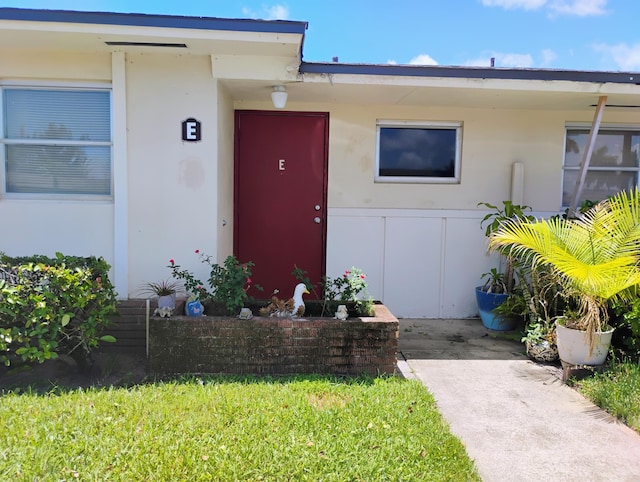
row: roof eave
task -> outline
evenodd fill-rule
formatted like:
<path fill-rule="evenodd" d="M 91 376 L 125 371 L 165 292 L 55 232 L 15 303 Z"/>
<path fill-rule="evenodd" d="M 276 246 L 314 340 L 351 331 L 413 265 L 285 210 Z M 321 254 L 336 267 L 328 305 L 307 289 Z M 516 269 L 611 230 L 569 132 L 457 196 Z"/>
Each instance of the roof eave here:
<path fill-rule="evenodd" d="M 640 72 L 583 71 L 570 70 L 514 68 L 496 68 L 449 66 L 435 66 L 380 64 L 359 64 L 302 62 L 300 66 L 300 73 L 357 75 L 368 76 L 426 77 L 441 78 L 514 80 L 537 81 L 559 81 L 601 83 L 612 83 L 640 85 Z"/>
<path fill-rule="evenodd" d="M 245 32 L 288 33 L 304 35 L 308 26 L 308 22 L 281 20 L 231 19 L 208 17 L 194 17 L 166 15 L 100 12 L 87 12 L 63 10 L 44 10 L 13 8 L 0 8 L 0 20 L 85 24 L 170 28 L 194 29 L 201 30 L 223 30 Z"/>

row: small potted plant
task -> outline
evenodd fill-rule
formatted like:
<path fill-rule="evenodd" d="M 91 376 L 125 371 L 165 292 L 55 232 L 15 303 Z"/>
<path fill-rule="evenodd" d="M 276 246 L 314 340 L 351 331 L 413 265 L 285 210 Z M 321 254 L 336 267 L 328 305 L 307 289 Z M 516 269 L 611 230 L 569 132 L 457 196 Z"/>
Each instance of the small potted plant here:
<path fill-rule="evenodd" d="M 488 273 L 484 273 L 481 278 L 486 280 L 483 285 L 476 287 L 475 292 L 479 313 L 484 326 L 489 329 L 497 331 L 505 331 L 514 330 L 519 319 L 494 311 L 512 295 L 516 284 L 513 261 L 509 255 L 500 258 L 500 266 L 504 265 L 503 271 L 493 267 Z M 489 203 L 479 203 L 478 206 L 485 206 L 493 211 L 485 215 L 481 221 L 481 227 L 485 228 L 485 234 L 488 238 L 507 221 L 514 222 L 534 219 L 531 215 L 525 214 L 532 209 L 528 206 L 515 204 L 510 201 L 503 201 L 503 206 L 499 207 Z"/>
<path fill-rule="evenodd" d="M 527 355 L 534 361 L 544 363 L 548 363 L 556 361 L 559 357 L 557 348 L 555 326 L 554 324 L 548 324 L 542 321 L 528 323 L 525 336 L 521 340 L 525 345 Z"/>
<path fill-rule="evenodd" d="M 176 296 L 181 288 L 179 283 L 175 281 L 164 280 L 157 282 L 147 282 L 141 291 L 142 293 L 157 297 L 157 302 L 158 308 L 168 308 L 174 311 L 176 304 Z"/>
<path fill-rule="evenodd" d="M 528 320 L 524 330 L 522 341 L 525 345 L 527 355 L 534 361 L 546 363 L 555 361 L 559 358 L 556 337 L 556 321 L 568 312 L 568 300 L 564 298 L 563 288 L 557 276 L 549 267 L 540 265 L 530 266 L 525 266 L 521 263 L 519 267 L 519 288 L 517 294 L 512 296 L 509 303 L 502 305 L 512 304 L 522 318 Z"/>
<path fill-rule="evenodd" d="M 514 318 L 502 314 L 496 311 L 508 298 L 510 294 L 505 281 L 505 275 L 499 272 L 496 268 L 492 268 L 489 272 L 483 274 L 481 278 L 486 280 L 483 285 L 476 287 L 476 299 L 480 316 L 483 324 L 486 328 L 497 331 L 505 331 L 512 330 L 515 326 Z"/>

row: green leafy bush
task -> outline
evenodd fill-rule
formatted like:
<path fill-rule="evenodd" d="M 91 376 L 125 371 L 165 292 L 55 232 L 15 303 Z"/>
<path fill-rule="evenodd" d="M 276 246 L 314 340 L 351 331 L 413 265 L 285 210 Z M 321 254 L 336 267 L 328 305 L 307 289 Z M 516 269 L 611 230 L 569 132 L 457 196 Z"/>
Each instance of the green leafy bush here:
<path fill-rule="evenodd" d="M 108 277 L 109 266 L 102 258 L 65 256 L 57 252 L 55 259 L 38 255 L 29 257 L 11 258 L 0 254 L 0 361 L 7 366 L 16 361 L 33 362 L 43 362 L 62 354 L 72 356 L 82 370 L 91 365 L 91 351 L 98 346 L 99 341 L 116 341 L 112 336 L 101 336 L 101 331 L 109 322 L 109 315 L 116 312 L 116 301 L 114 289 Z"/>
<path fill-rule="evenodd" d="M 194 298 L 198 299 L 203 303 L 214 302 L 223 307 L 228 315 L 236 315 L 240 310 L 251 299 L 247 293 L 251 287 L 253 262 L 240 263 L 232 254 L 226 258 L 222 266 L 213 262 L 212 256 L 204 254 L 199 250 L 195 250 L 195 254 L 199 256 L 201 262 L 209 266 L 210 270 L 209 278 L 206 285 L 187 269 L 181 269 L 180 265 L 176 264 L 174 259 L 169 260 L 169 266 L 173 278 L 183 281 L 185 289 Z M 254 288 L 261 291 L 262 287 L 254 283 Z"/>
<path fill-rule="evenodd" d="M 617 302 L 613 304 L 613 315 L 609 323 L 616 328 L 612 341 L 612 347 L 619 352 L 619 355 L 633 360 L 640 361 L 640 296 L 629 303 Z"/>

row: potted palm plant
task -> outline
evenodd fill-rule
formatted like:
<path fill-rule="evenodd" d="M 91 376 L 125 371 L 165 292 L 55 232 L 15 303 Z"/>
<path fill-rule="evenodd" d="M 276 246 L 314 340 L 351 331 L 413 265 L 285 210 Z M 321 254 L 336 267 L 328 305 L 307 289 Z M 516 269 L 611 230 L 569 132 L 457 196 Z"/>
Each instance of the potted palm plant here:
<path fill-rule="evenodd" d="M 502 270 L 493 267 L 489 272 L 483 274 L 484 284 L 475 288 L 475 294 L 481 321 L 486 328 L 497 331 L 507 331 L 515 329 L 518 319 L 507 315 L 497 310 L 512 294 L 515 286 L 515 281 L 513 261 L 511 257 L 502 257 L 500 261 Z M 485 235 L 488 237 L 507 221 L 516 222 L 534 218 L 526 213 L 532 209 L 528 206 L 515 204 L 510 201 L 503 201 L 502 207 L 487 203 L 479 203 L 478 206 L 484 206 L 492 210 L 481 221 L 481 227 L 485 229 Z"/>
<path fill-rule="evenodd" d="M 606 200 L 600 202 L 576 219 L 551 218 L 546 220 L 521 220 L 517 222 L 507 221 L 490 234 L 489 247 L 531 266 L 544 266 L 549 268 L 560 283 L 565 299 L 569 300 L 571 309 L 556 324 L 556 333 L 559 356 L 562 361 L 572 365 L 598 365 L 605 362 L 613 329 L 607 325 L 608 317 L 608 302 L 614 300 L 631 300 L 636 294 L 631 288 L 640 283 L 640 194 L 637 189 L 630 193 L 622 192 Z"/>

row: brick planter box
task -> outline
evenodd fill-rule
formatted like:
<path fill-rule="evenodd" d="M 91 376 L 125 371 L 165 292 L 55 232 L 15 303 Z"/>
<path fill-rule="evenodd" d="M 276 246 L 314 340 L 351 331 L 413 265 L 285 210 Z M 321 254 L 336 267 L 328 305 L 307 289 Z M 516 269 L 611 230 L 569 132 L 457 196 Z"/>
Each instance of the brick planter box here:
<path fill-rule="evenodd" d="M 309 374 L 366 375 L 393 374 L 396 370 L 399 328 L 398 321 L 384 305 L 376 304 L 374 317 L 350 318 L 345 321 L 328 318 L 293 319 L 256 317 L 250 320 L 224 317 L 194 317 L 178 316 L 170 318 L 151 317 L 149 325 L 149 361 L 151 373 L 158 374 L 196 373 L 277 375 L 284 374 Z"/>

